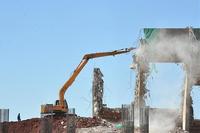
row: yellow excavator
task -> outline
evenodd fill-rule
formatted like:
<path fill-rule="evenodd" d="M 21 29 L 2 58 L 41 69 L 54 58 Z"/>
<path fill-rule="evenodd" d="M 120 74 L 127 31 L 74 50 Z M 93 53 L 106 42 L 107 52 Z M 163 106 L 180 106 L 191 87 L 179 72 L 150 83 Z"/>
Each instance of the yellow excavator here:
<path fill-rule="evenodd" d="M 45 115 L 52 114 L 57 115 L 64 114 L 68 113 L 68 106 L 66 101 L 64 97 L 65 93 L 67 90 L 72 84 L 80 72 L 90 59 L 101 57 L 108 56 L 114 56 L 120 54 L 127 53 L 136 48 L 128 48 L 117 50 L 112 51 L 108 52 L 101 52 L 88 54 L 84 55 L 80 63 L 74 71 L 73 73 L 60 90 L 59 93 L 59 100 L 56 100 L 55 105 L 51 104 L 49 104 L 41 105 L 41 115 Z"/>

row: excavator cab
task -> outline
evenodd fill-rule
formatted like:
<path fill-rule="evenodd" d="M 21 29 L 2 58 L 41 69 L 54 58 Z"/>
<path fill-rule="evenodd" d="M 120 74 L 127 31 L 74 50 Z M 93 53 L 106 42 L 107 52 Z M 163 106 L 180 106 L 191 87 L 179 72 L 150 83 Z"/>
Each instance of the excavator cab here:
<path fill-rule="evenodd" d="M 65 98 L 64 103 L 65 108 L 68 108 L 68 105 L 66 100 Z M 56 100 L 55 102 L 55 106 L 56 104 L 57 106 L 61 104 L 60 103 L 59 100 Z"/>

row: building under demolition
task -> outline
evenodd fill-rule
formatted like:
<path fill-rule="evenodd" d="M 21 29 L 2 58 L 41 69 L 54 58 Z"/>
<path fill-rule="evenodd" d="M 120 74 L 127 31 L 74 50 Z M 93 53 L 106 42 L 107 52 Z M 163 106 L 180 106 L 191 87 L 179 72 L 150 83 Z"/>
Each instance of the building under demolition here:
<path fill-rule="evenodd" d="M 134 104 L 131 109 L 134 113 L 133 118 L 130 118 L 132 113 L 128 108 L 124 110 L 124 106 L 118 110 L 121 114 L 122 118 L 123 127 L 132 127 L 129 129 L 135 129 L 130 132 L 143 133 L 150 133 L 149 125 L 156 115 L 161 114 L 172 118 L 176 118 L 176 123 L 175 127 L 167 132 L 182 132 L 184 131 L 194 133 L 200 132 L 200 121 L 194 119 L 193 115 L 192 98 L 190 94 L 193 86 L 196 85 L 200 85 L 200 29 L 192 28 L 181 28 L 177 29 L 173 28 L 167 28 L 163 29 L 159 28 L 144 28 L 144 37 L 140 39 L 140 43 L 133 57 L 134 60 L 132 69 L 133 68 L 137 74 L 136 79 L 135 93 L 135 98 L 130 105 Z M 184 86 L 182 89 L 183 94 L 182 99 L 182 103 L 178 110 L 174 109 L 151 108 L 146 105 L 146 96 L 148 89 L 146 85 L 149 74 L 149 63 L 179 63 L 183 65 L 185 74 Z M 103 88 L 103 80 L 100 78 L 98 81 L 94 82 L 93 90 L 93 114 L 98 114 L 105 108 L 102 102 L 103 94 L 102 96 Z M 103 75 L 99 69 L 95 69 L 94 74 L 100 73 L 94 77 L 94 81 L 99 77 Z M 129 130 L 122 130 L 128 133 L 131 131 Z M 98 89 L 94 86 L 99 86 L 99 89 Z M 159 132 L 153 130 L 150 132 Z M 103 116 L 97 115 L 101 118 Z M 130 119 L 129 123 L 126 122 Z M 99 83 L 99 85 L 95 84 Z"/>
<path fill-rule="evenodd" d="M 177 29 L 169 28 L 145 28 L 143 36 L 139 42 L 139 46 L 134 53 L 133 58 L 133 63 L 132 68 L 136 74 L 135 88 L 133 93 L 134 99 L 128 104 L 120 106 L 122 107 L 111 108 L 106 106 L 106 103 L 103 103 L 104 86 L 103 73 L 99 68 L 94 68 L 93 74 L 92 91 L 92 108 L 93 118 L 86 118 L 77 116 L 76 113 L 68 114 L 64 117 L 54 117 L 38 118 L 17 122 L 8 122 L 0 123 L 0 133 L 15 132 L 15 133 L 36 132 L 59 132 L 74 133 L 91 132 L 104 133 L 108 132 L 117 133 L 200 133 L 200 120 L 195 119 L 193 115 L 192 99 L 191 94 L 192 86 L 200 86 L 200 29 L 192 28 L 181 28 Z M 150 74 L 150 63 L 178 63 L 183 66 L 185 78 L 182 84 L 184 84 L 182 91 L 182 102 L 178 109 L 151 108 L 147 103 L 146 95 L 150 91 L 147 85 L 147 81 Z M 161 124 L 162 120 L 167 118 L 171 123 L 166 124 L 175 124 L 165 131 L 163 127 L 169 125 L 157 125 L 156 129 L 150 129 L 152 122 L 156 117 Z"/>
<path fill-rule="evenodd" d="M 134 101 L 135 105 L 135 109 L 138 113 L 139 130 L 137 131 L 141 133 L 143 132 L 147 133 L 149 128 L 147 123 L 149 123 L 149 119 L 151 119 L 151 116 L 145 116 L 152 113 L 152 110 L 164 113 L 165 112 L 169 112 L 168 117 L 174 117 L 174 114 L 178 112 L 177 122 L 176 129 L 182 129 L 176 132 L 181 132 L 181 130 L 191 132 L 191 133 L 196 132 L 200 132 L 200 128 L 195 125 L 199 125 L 199 121 L 194 119 L 193 116 L 192 102 L 192 98 L 190 94 L 193 85 L 199 85 L 200 77 L 200 46 L 200 29 L 191 28 L 181 29 L 150 29 L 146 28 L 148 29 L 144 29 L 144 39 L 140 39 L 140 45 L 134 57 L 134 67 L 137 73 L 136 85 L 135 94 L 135 99 Z M 185 76 L 184 86 L 182 89 L 183 92 L 182 103 L 179 111 L 174 111 L 176 112 L 170 111 L 171 112 L 165 110 L 159 109 L 150 109 L 149 113 L 143 113 L 146 111 L 143 111 L 146 106 L 145 100 L 145 96 L 147 92 L 146 83 L 149 73 L 149 63 L 180 63 L 184 66 Z M 171 132 L 175 132 L 173 128 Z M 148 119 L 145 117 L 149 117 Z"/>

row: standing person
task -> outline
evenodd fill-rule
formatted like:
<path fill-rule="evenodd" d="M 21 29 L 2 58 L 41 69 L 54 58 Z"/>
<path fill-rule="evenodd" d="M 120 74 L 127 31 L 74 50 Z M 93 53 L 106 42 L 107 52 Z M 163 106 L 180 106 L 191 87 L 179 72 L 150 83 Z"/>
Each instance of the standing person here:
<path fill-rule="evenodd" d="M 18 113 L 17 118 L 18 121 L 21 121 L 21 118 L 20 113 Z"/>

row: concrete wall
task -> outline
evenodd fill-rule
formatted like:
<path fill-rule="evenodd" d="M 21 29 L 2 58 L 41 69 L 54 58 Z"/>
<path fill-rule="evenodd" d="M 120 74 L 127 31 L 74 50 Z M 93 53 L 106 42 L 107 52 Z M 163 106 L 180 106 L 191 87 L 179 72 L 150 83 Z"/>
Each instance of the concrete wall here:
<path fill-rule="evenodd" d="M 0 122 L 6 122 L 4 121 L 8 122 L 9 120 L 9 109 L 0 109 Z"/>

